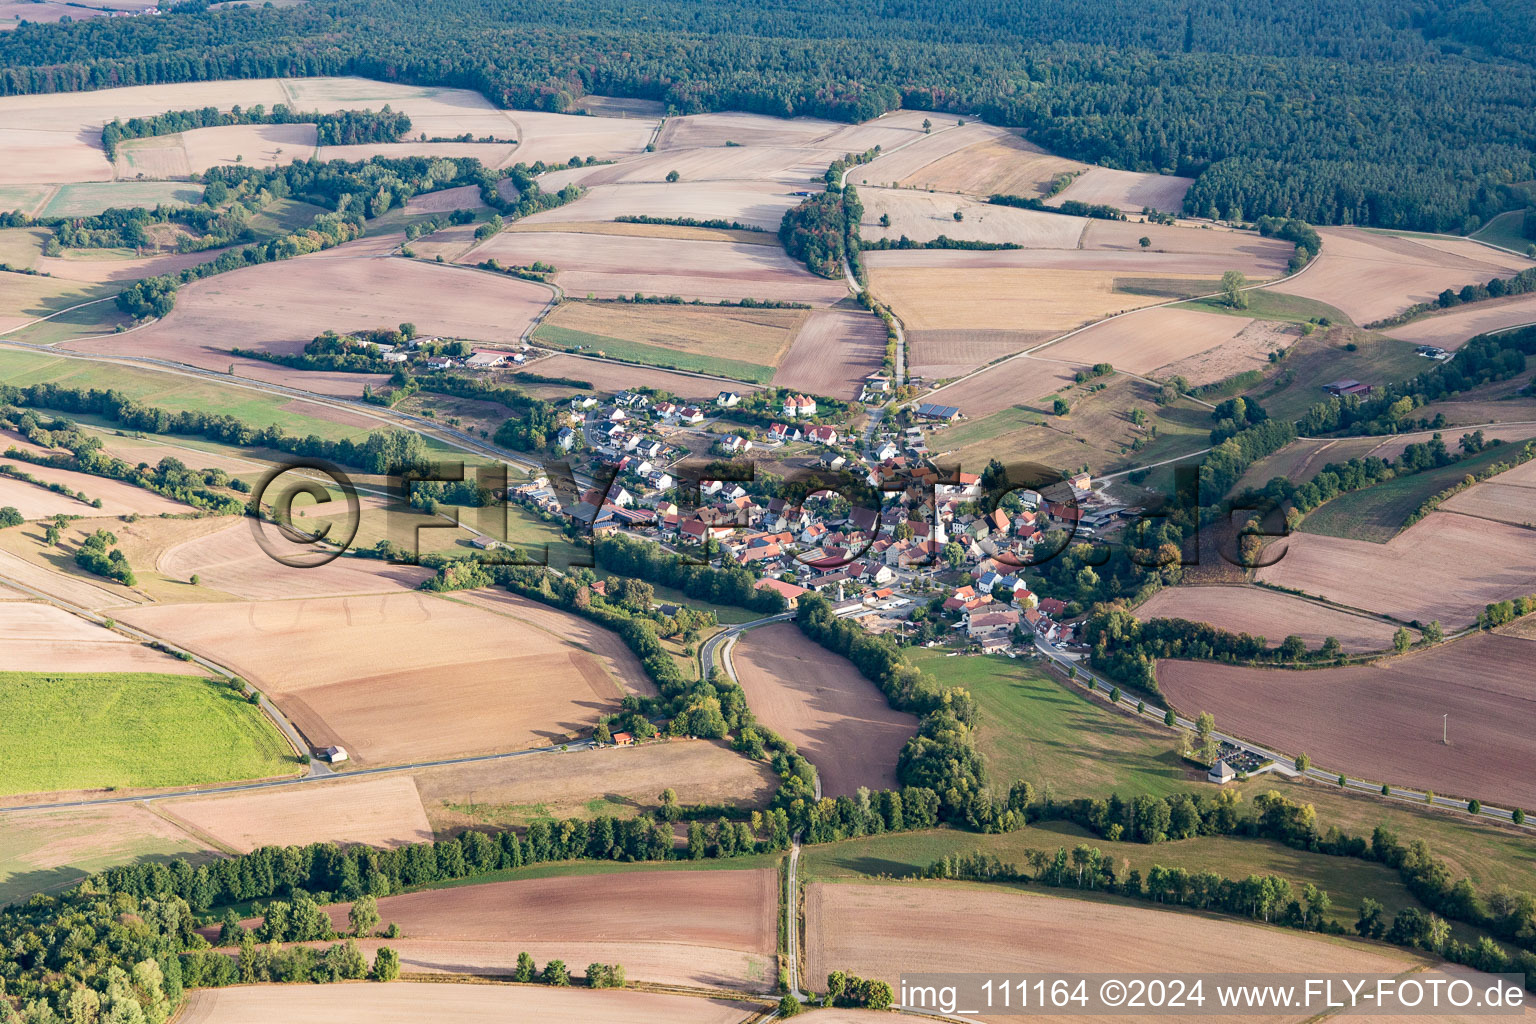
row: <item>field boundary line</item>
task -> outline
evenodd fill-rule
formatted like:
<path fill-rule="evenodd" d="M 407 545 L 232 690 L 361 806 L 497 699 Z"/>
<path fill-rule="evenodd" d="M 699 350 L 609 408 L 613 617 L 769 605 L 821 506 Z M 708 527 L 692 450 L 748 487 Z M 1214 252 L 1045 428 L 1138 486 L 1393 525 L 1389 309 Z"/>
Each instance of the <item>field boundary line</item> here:
<path fill-rule="evenodd" d="M 141 805 L 147 812 L 168 823 L 194 839 L 214 849 L 231 856 L 239 856 L 243 852 L 215 837 L 168 810 L 158 806 L 153 802 L 146 802 Z"/>

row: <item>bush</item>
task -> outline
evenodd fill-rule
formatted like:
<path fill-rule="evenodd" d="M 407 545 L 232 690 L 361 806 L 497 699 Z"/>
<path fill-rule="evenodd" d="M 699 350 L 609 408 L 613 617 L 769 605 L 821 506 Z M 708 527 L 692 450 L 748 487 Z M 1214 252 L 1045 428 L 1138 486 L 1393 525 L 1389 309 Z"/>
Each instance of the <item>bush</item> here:
<path fill-rule="evenodd" d="M 400 961 L 398 952 L 389 947 L 380 947 L 376 954 L 372 974 L 373 980 L 384 982 L 395 980 L 400 976 Z"/>

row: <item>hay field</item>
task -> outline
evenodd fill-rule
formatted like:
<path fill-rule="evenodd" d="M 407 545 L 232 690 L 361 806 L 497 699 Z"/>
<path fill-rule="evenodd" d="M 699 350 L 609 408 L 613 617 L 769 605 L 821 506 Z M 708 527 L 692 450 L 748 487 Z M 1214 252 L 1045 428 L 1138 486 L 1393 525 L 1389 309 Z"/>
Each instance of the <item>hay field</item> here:
<path fill-rule="evenodd" d="M 1302 671 L 1163 660 L 1157 666 L 1159 685 L 1174 705 L 1186 714 L 1211 711 L 1221 729 L 1262 742 L 1284 753 L 1306 752 L 1318 763 L 1356 776 L 1509 806 L 1528 803 L 1536 777 L 1536 740 L 1525 726 L 1536 709 L 1536 694 L 1531 681 L 1528 642 L 1515 637 L 1483 633 L 1429 650 L 1365 665 Z M 1444 714 L 1450 715 L 1448 745 L 1442 742 Z"/>
<path fill-rule="evenodd" d="M 847 285 L 841 280 L 830 281 L 814 276 L 779 249 L 766 246 L 670 239 L 577 234 L 554 232 L 505 232 L 493 237 L 461 260 L 483 261 L 494 257 L 505 264 L 528 265 L 539 259 L 560 268 L 554 279 L 573 298 L 591 294 L 603 299 L 640 292 L 649 295 L 678 295 L 686 299 L 737 301 L 746 298 L 828 304 L 847 296 Z"/>
<path fill-rule="evenodd" d="M 1162 298 L 1116 291 L 1116 274 L 1100 270 L 1029 269 L 1005 267 L 967 266 L 961 261 L 932 261 L 926 266 L 895 266 L 869 259 L 871 289 L 896 312 L 908 329 L 1066 331 L 1119 312 L 1160 303 Z M 902 256 L 911 254 L 893 252 L 869 255 Z M 940 255 L 973 255 L 948 251 Z"/>
<path fill-rule="evenodd" d="M 750 1007 L 721 1000 L 626 990 L 561 989 L 504 985 L 449 985 L 429 983 L 396 982 L 391 984 L 310 986 L 260 985 L 193 990 L 177 1024 L 268 1024 L 275 1020 L 323 1019 L 333 1024 L 398 1024 L 434 1020 L 450 1020 L 463 1024 L 502 1024 L 515 1018 L 549 1024 L 583 1024 L 595 1020 L 621 1020 L 637 1024 L 734 1024 L 749 1014 Z"/>
<path fill-rule="evenodd" d="M 172 360 L 222 372 L 237 361 L 243 374 L 325 393 L 357 395 L 364 384 L 381 384 L 384 374 L 320 374 L 253 360 L 232 360 L 228 349 L 235 346 L 292 354 L 325 329 L 344 331 L 413 322 L 425 334 L 513 344 L 549 298 L 547 287 L 508 277 L 403 259 L 368 257 L 364 251 L 343 246 L 329 252 L 246 268 L 197 281 L 180 290 L 176 307 L 167 317 L 135 333 L 69 342 L 67 348 L 107 354 L 127 354 Z"/>
<path fill-rule="evenodd" d="M 1237 269 L 1253 280 L 1285 276 L 1294 247 L 1291 243 L 1261 236 L 1256 232 L 1229 230 L 1206 225 L 1197 227 L 1184 222 L 1170 226 L 1131 221 L 1115 221 L 1089 219 L 1083 234 L 1082 247 L 1088 250 L 1134 252 L 1162 261 L 1173 255 L 1197 255 L 1210 257 L 1209 266 L 1218 277 L 1222 269 Z M 1144 251 L 1138 242 L 1145 236 L 1153 243 Z"/>
<path fill-rule="evenodd" d="M 1109 362 L 1119 369 L 1144 375 L 1159 367 L 1214 349 L 1231 346 L 1253 321 L 1235 317 L 1227 317 L 1174 307 L 1161 307 L 1147 310 L 1094 325 L 1061 343 L 1051 345 L 1037 353 L 1042 357 L 1086 364 Z M 1231 361 L 1239 366 L 1212 379 L 1217 379 L 1267 362 L 1261 353 L 1244 353 Z"/>
<path fill-rule="evenodd" d="M 1277 564 L 1258 570 L 1258 580 L 1407 621 L 1437 619 L 1448 628 L 1470 624 L 1486 604 L 1530 593 L 1530 581 L 1536 577 L 1536 549 L 1527 530 L 1444 511 L 1435 512 L 1383 544 L 1297 532 L 1286 540 L 1287 553 Z"/>
<path fill-rule="evenodd" d="M 206 834 L 243 854 L 261 846 L 283 846 L 327 842 L 388 847 L 432 841 L 433 835 L 413 778 L 402 774 L 352 781 L 329 781 L 241 793 L 174 799 L 157 805 L 172 818 L 191 827 L 193 834 Z"/>
<path fill-rule="evenodd" d="M 0 212 L 16 211 L 31 214 L 53 193 L 55 186 L 45 185 L 14 185 L 0 184 Z M 16 229 L 5 229 L 8 232 Z M 10 259 L 6 262 L 16 262 Z"/>
<path fill-rule="evenodd" d="M 110 208 L 143 206 L 150 207 L 161 204 L 195 204 L 202 201 L 203 185 L 179 182 L 133 181 L 71 183 L 62 185 L 38 212 L 40 217 L 83 217 L 98 214 Z"/>
<path fill-rule="evenodd" d="M 865 208 L 860 228 L 861 237 L 871 240 L 909 238 L 916 242 L 930 242 L 942 234 L 950 238 L 996 243 L 1014 243 L 1033 248 L 1076 249 L 1088 221 L 1084 219 L 985 203 L 962 196 L 933 194 L 927 192 L 870 187 L 860 190 L 859 196 Z M 890 227 L 883 227 L 879 221 L 882 215 L 890 217 Z M 957 211 L 963 216 L 960 222 L 953 218 Z"/>
<path fill-rule="evenodd" d="M 22 600 L 0 601 L 0 664 L 10 671 L 31 672 L 61 671 L 101 673 L 130 672 L 199 675 L 206 674 L 202 668 L 146 646 L 132 639 L 47 604 Z"/>
<path fill-rule="evenodd" d="M 691 183 L 650 182 L 593 185 L 588 193 L 573 203 L 534 214 L 519 222 L 520 226 L 547 225 L 586 221 L 611 221 L 620 216 L 687 217 L 699 220 L 723 219 L 756 226 L 776 233 L 785 211 L 801 202 L 782 183 L 769 181 L 732 180 Z"/>
<path fill-rule="evenodd" d="M 1116 170 L 1095 166 L 1086 171 L 1055 197 L 1055 203 L 1071 200 L 1113 206 L 1129 214 L 1140 213 L 1143 208 L 1176 213 L 1181 211 L 1185 194 L 1193 183 L 1193 178 Z"/>
<path fill-rule="evenodd" d="M 804 390 L 849 401 L 856 399 L 867 377 L 881 369 L 885 355 L 886 333 L 884 323 L 864 310 L 817 310 L 808 315 L 773 378 L 774 386 Z"/>
<path fill-rule="evenodd" d="M 298 769 L 288 744 L 262 712 L 224 682 L 186 675 L 69 672 L 57 666 L 43 672 L 0 671 L 0 742 L 10 755 L 6 772 L 0 779 L 0 793 L 32 793 L 90 789 L 155 788 L 291 775 Z"/>
<path fill-rule="evenodd" d="M 0 458 L 0 464 L 28 474 L 46 484 L 58 484 L 74 491 L 82 491 L 91 499 L 100 499 L 103 505 L 98 509 L 34 484 L 4 476 L 0 480 L 0 505 L 12 504 L 6 494 L 24 500 L 29 496 L 12 488 L 22 488 L 56 501 L 57 507 L 34 516 L 23 513 L 28 518 L 39 518 L 61 512 L 66 514 L 96 517 L 112 517 L 136 514 L 153 516 L 193 512 L 192 507 L 128 483 L 86 473 Z"/>
<path fill-rule="evenodd" d="M 1474 303 L 1421 319 L 1386 331 L 1389 336 L 1417 344 L 1431 345 L 1453 350 L 1479 334 L 1502 329 L 1536 323 L 1536 295 L 1529 294 L 1517 297 Z"/>
<path fill-rule="evenodd" d="M 1434 300 L 1441 291 L 1508 275 L 1531 264 L 1523 258 L 1477 245 L 1474 255 L 1446 251 L 1422 239 L 1397 237 L 1351 228 L 1322 228 L 1323 252 L 1299 277 L 1274 287 L 1276 291 L 1315 299 L 1335 306 L 1361 325 L 1385 318 L 1415 304 Z"/>
<path fill-rule="evenodd" d="M 524 949 L 540 961 L 560 955 L 576 970 L 593 960 L 624 963 L 631 980 L 753 991 L 770 991 L 776 980 L 773 965 L 777 932 L 777 872 L 770 868 L 696 871 L 646 870 L 485 883 L 385 897 L 378 902 L 382 919 L 398 923 L 406 940 L 400 947 L 404 959 L 410 946 L 450 946 L 461 959 L 455 966 L 465 973 L 501 972 Z M 348 903 L 327 908 L 345 926 Z M 643 968 L 635 958 L 649 958 Z"/>
<path fill-rule="evenodd" d="M 1482 481 L 1449 499 L 1441 507 L 1447 511 L 1519 526 L 1536 526 L 1536 462 L 1528 462 L 1488 480 Z M 1536 428 L 1528 427 L 1523 431 L 1536 433 Z"/>
<path fill-rule="evenodd" d="M 110 297 L 110 293 L 120 290 L 107 286 L 65 281 L 33 275 L 0 272 L 0 331 L 8 332 L 39 318 L 79 304 Z"/>
<path fill-rule="evenodd" d="M 1182 377 L 1193 386 L 1215 383 L 1247 370 L 1267 368 L 1269 352 L 1287 349 L 1299 339 L 1299 329 L 1285 323 L 1266 321 L 1253 321 L 1243 328 L 1228 342 L 1162 366 L 1152 371 L 1159 378 Z"/>
<path fill-rule="evenodd" d="M 716 355 L 769 367 L 779 366 L 808 316 L 805 310 L 698 307 L 609 303 L 567 302 L 559 306 L 543 321 L 546 325 L 697 355 Z"/>
<path fill-rule="evenodd" d="M 807 978 L 823 980 L 832 969 L 895 983 L 902 972 L 931 971 L 980 972 L 1196 972 L 1218 964 L 1224 972 L 1264 972 L 1280 962 L 1297 971 L 1400 973 L 1416 962 L 1409 953 L 1225 919 L 990 886 L 955 884 L 902 885 L 816 882 L 805 886 Z M 1124 1017 L 1080 1017 L 1064 1019 L 1109 1021 Z M 1019 1017 L 978 1017 L 1007 1023 Z M 1245 1018 L 1235 1015 L 1207 1019 L 1237 1021 Z"/>
<path fill-rule="evenodd" d="M 415 773 L 415 781 L 429 821 L 439 830 L 453 832 L 479 826 L 521 827 L 542 816 L 562 819 L 600 814 L 626 818 L 659 808 L 659 793 L 673 787 L 681 804 L 731 804 L 748 807 L 764 806 L 780 781 L 766 764 L 748 759 L 719 741 L 675 740 L 623 748 L 532 754 L 520 758 L 423 769 Z"/>
<path fill-rule="evenodd" d="M 852 795 L 861 785 L 875 789 L 896 787 L 895 766 L 900 749 L 917 730 L 917 717 L 892 709 L 881 692 L 844 659 L 831 654 L 804 636 L 793 623 L 780 623 L 748 631 L 737 642 L 732 658 L 744 692 L 758 719 L 795 744 L 803 755 L 817 767 L 825 796 Z"/>
<path fill-rule="evenodd" d="M 92 873 L 114 866 L 144 861 L 186 857 L 197 862 L 213 852 L 210 848 L 138 803 L 108 806 L 13 812 L 0 816 L 0 905 L 37 892 L 65 887 Z"/>
<path fill-rule="evenodd" d="M 588 381 L 596 391 L 615 392 L 632 387 L 650 387 L 664 390 L 678 397 L 698 399 L 714 398 L 721 389 L 721 381 L 666 370 L 611 362 L 569 354 L 557 354 L 528 364 L 526 369 L 541 374 Z M 751 390 L 754 385 L 737 383 L 731 386 L 738 391 Z"/>
<path fill-rule="evenodd" d="M 937 379 L 962 375 L 1002 357 L 1026 350 L 1049 340 L 1057 334 L 1051 331 L 954 330 L 906 331 L 907 349 L 907 363 L 910 376 Z"/>
<path fill-rule="evenodd" d="M 165 552 L 156 562 L 155 570 L 173 579 L 188 579 L 196 573 L 204 586 L 244 599 L 263 600 L 387 592 L 414 589 L 429 573 L 417 567 L 391 564 L 377 560 L 342 557 L 316 568 L 294 568 L 275 561 L 256 541 L 249 521 L 241 519 L 221 531 L 183 543 Z M 283 554 L 297 555 L 300 549 L 284 549 Z"/>
<path fill-rule="evenodd" d="M 725 147 L 728 141 L 745 148 L 779 145 L 809 145 L 848 126 L 842 123 L 806 117 L 789 119 L 743 112 L 717 112 L 667 118 L 657 141 L 657 151 L 717 147 Z"/>
<path fill-rule="evenodd" d="M 142 607 L 124 616 L 125 621 L 220 660 L 266 691 L 314 747 L 342 744 L 362 766 L 502 751 L 549 744 L 586 731 L 627 692 L 652 693 L 653 687 L 631 658 L 631 670 L 615 677 L 600 658 L 578 644 L 579 628 L 552 634 L 534 624 L 415 592 L 356 597 L 189 606 Z"/>
<path fill-rule="evenodd" d="M 898 183 L 903 186 L 986 196 L 999 193 L 1043 198 L 1054 179 L 1061 174 L 1086 169 L 1086 165 L 1041 150 L 1013 133 L 979 124 L 978 129 L 990 136 L 977 141 L 966 132 L 944 133 L 946 144 L 959 139 L 972 138 L 963 148 L 937 158 L 910 173 Z"/>
<path fill-rule="evenodd" d="M 1354 652 L 1390 649 L 1396 625 L 1379 619 L 1316 604 L 1294 596 L 1251 586 L 1183 586 L 1164 588 L 1136 610 L 1138 619 L 1177 618 L 1206 623 L 1228 631 L 1265 637 L 1271 646 L 1291 635 L 1298 635 L 1314 650 L 1328 637 L 1336 637 L 1346 651 Z"/>

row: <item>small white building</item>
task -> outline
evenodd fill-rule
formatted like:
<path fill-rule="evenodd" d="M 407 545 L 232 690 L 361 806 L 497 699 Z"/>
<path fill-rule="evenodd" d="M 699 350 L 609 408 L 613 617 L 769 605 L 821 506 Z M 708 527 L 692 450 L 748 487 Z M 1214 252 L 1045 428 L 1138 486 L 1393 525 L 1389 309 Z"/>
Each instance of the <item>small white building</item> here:
<path fill-rule="evenodd" d="M 321 752 L 321 756 L 328 762 L 334 764 L 344 762 L 348 760 L 348 754 L 344 748 L 336 745 L 325 747 Z"/>
<path fill-rule="evenodd" d="M 1224 784 L 1235 779 L 1237 774 L 1224 759 L 1218 759 L 1208 772 L 1208 781 L 1220 785 Z"/>

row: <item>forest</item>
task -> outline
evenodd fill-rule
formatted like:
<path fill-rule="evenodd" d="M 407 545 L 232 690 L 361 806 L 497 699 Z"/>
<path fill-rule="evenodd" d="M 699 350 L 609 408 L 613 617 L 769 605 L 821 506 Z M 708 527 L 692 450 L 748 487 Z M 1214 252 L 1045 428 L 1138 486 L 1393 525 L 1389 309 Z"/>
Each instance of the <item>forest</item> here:
<path fill-rule="evenodd" d="M 1519 0 L 1428 0 L 1408 8 L 1382 0 L 1291 0 L 1233 7 L 1176 0 L 1035 0 L 1021 9 L 993 0 L 960 8 L 934 0 L 836 5 L 656 2 L 636 8 L 613 0 L 579 0 L 554 6 L 531 0 L 451 0 L 425 7 L 388 0 L 323 0 L 291 7 L 213 9 L 195 0 L 153 18 L 91 19 L 67 25 L 24 24 L 0 39 L 0 96 L 260 76 L 344 75 L 477 89 L 501 107 L 569 110 L 587 93 L 656 99 L 676 113 L 731 109 L 860 121 L 902 106 L 949 111 L 1021 128 L 1032 140 L 1065 156 L 1121 168 L 1196 176 L 1185 210 L 1237 219 L 1266 215 L 1428 230 L 1471 230 L 1502 210 L 1526 207 L 1536 170 L 1536 10 Z"/>

